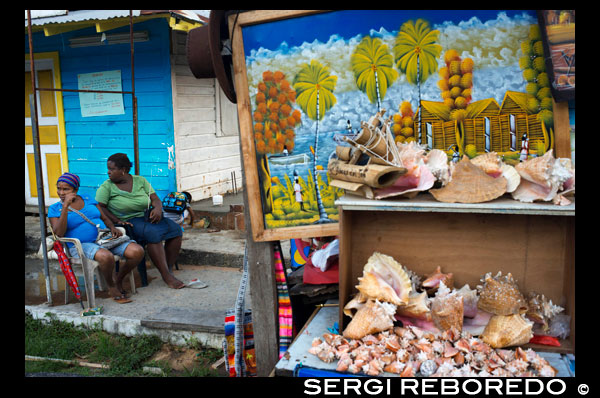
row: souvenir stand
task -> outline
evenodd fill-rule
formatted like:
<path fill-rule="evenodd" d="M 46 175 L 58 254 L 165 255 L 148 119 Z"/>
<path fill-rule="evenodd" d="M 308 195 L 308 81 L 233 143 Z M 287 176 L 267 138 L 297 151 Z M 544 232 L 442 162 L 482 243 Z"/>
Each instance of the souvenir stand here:
<path fill-rule="evenodd" d="M 452 11 L 442 17 L 434 11 L 396 10 L 256 10 L 228 16 L 240 126 L 250 240 L 265 254 L 250 273 L 251 289 L 276 292 L 263 281 L 274 279 L 268 263 L 269 242 L 286 239 L 338 236 L 339 242 L 339 297 L 317 308 L 280 357 L 271 374 L 279 376 L 304 376 L 308 370 L 346 376 L 456 376 L 459 367 L 470 376 L 574 376 L 571 366 L 575 347 L 574 163 L 571 159 L 568 105 L 554 100 L 551 93 L 540 29 L 535 11 Z M 546 334 L 559 311 L 564 333 L 538 338 L 533 332 L 534 302 L 541 308 L 538 323 Z M 496 343 L 483 342 L 478 336 L 499 338 L 507 328 L 489 326 L 504 322 L 521 324 L 515 339 Z M 561 39 L 574 36 L 574 12 L 561 17 Z M 562 81 L 574 85 L 574 53 Z M 257 309 L 269 318 L 264 327 L 270 329 L 275 320 L 266 305 Z M 491 299 L 495 283 L 502 292 L 502 300 Z M 371 352 L 359 366 L 359 347 Z M 348 330 L 364 320 L 361 333 Z M 540 166 L 543 170 L 539 177 L 528 168 Z M 280 318 L 282 295 L 278 285 Z"/>

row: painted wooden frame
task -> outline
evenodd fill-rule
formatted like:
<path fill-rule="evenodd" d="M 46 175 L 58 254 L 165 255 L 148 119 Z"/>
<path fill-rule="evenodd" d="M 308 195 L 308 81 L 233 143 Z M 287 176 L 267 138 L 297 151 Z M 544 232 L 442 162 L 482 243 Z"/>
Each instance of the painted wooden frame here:
<path fill-rule="evenodd" d="M 265 222 L 263 214 L 255 144 L 254 140 L 251 102 L 248 87 L 248 83 L 243 44 L 242 30 L 244 26 L 275 21 L 283 19 L 303 16 L 323 12 L 322 10 L 261 10 L 241 13 L 237 15 L 230 15 L 228 23 L 232 43 L 234 82 L 237 99 L 240 130 L 240 143 L 242 151 L 245 181 L 245 187 L 248 199 L 249 213 L 251 220 L 252 236 L 255 241 L 271 241 L 288 239 L 338 235 L 338 223 L 321 224 L 269 229 L 265 228 Z"/>
<path fill-rule="evenodd" d="M 254 132 L 253 105 L 254 103 L 249 91 L 249 80 L 244 47 L 244 39 L 242 31 L 245 27 L 328 12 L 324 10 L 257 10 L 229 15 L 228 23 L 232 44 L 234 79 L 235 88 L 237 97 L 238 113 L 240 128 L 240 142 L 245 175 L 245 189 L 247 189 L 249 213 L 251 220 L 253 239 L 257 241 L 268 241 L 293 238 L 337 235 L 339 231 L 339 224 L 319 224 L 280 228 L 266 228 L 261 197 L 261 191 Z M 568 109 L 564 103 L 557 103 L 553 101 L 554 125 L 554 139 L 550 144 L 555 151 L 556 157 L 570 157 L 570 145 L 568 119 Z M 283 34 L 281 40 L 286 40 Z"/>

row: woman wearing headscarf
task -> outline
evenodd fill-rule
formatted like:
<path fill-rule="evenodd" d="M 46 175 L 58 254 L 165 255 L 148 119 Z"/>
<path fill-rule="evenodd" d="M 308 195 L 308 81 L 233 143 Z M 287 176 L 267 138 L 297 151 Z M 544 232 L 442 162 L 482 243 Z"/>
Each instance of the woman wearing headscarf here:
<path fill-rule="evenodd" d="M 96 193 L 96 199 L 106 215 L 116 224 L 124 224 L 132 238 L 141 243 L 145 243 L 150 258 L 159 271 L 164 282 L 171 288 L 177 289 L 185 287 L 184 283 L 179 280 L 170 272 L 178 257 L 182 240 L 182 230 L 175 222 L 162 216 L 162 203 L 148 181 L 142 176 L 129 174 L 132 164 L 125 153 L 117 153 L 110 156 L 107 161 L 108 174 L 109 178 L 99 188 Z M 149 217 L 145 217 L 145 212 L 151 207 Z"/>
<path fill-rule="evenodd" d="M 144 249 L 133 240 L 125 242 L 120 245 L 110 249 L 103 248 L 95 243 L 98 233 L 98 228 L 108 228 L 114 236 L 120 236 L 122 232 L 115 228 L 114 223 L 105 216 L 95 200 L 86 195 L 78 195 L 80 180 L 77 175 L 70 173 L 65 173 L 57 179 L 57 191 L 60 201 L 50 206 L 48 210 L 48 216 L 55 236 L 76 238 L 80 240 L 85 257 L 97 261 L 100 269 L 107 283 L 109 289 L 108 293 L 114 300 L 120 303 L 132 302 L 127 297 L 122 285 L 124 277 L 135 268 L 144 256 Z M 126 259 L 115 276 L 113 275 L 115 268 L 114 254 Z M 72 257 L 79 257 L 73 243 L 68 242 L 67 247 Z M 98 226 L 93 225 L 76 212 L 81 213 Z"/>

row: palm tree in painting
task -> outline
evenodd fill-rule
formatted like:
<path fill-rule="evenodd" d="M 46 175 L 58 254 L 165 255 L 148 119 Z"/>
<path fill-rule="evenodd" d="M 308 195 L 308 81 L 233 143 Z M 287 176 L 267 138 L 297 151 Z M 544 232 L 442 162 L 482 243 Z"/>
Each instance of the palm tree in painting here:
<path fill-rule="evenodd" d="M 337 76 L 331 76 L 328 67 L 313 59 L 309 64 L 303 64 L 301 69 L 295 77 L 293 81 L 293 87 L 297 92 L 296 102 L 309 118 L 316 121 L 315 143 L 313 157 L 313 168 L 316 196 L 319 213 L 319 220 L 315 223 L 320 223 L 331 222 L 327 215 L 322 201 L 320 189 L 317 177 L 318 142 L 319 136 L 319 120 L 322 120 L 326 112 L 336 104 L 336 98 L 333 94 L 337 81 Z"/>
<path fill-rule="evenodd" d="M 355 49 L 351 57 L 351 65 L 356 81 L 357 87 L 362 91 L 366 93 L 371 103 L 377 102 L 377 109 L 381 112 L 381 101 L 385 97 L 387 89 L 397 78 L 398 74 L 394 68 L 394 61 L 388 47 L 378 38 L 374 38 L 366 35 Z"/>
<path fill-rule="evenodd" d="M 431 29 L 428 22 L 419 18 L 416 22 L 409 20 L 402 25 L 398 34 L 393 48 L 395 64 L 400 71 L 406 74 L 407 79 L 409 83 L 418 85 L 418 106 L 420 109 L 421 101 L 421 82 L 423 82 L 437 70 L 438 64 L 437 60 L 441 53 L 442 48 L 437 42 L 440 31 Z M 419 132 L 421 128 L 421 112 L 419 112 Z"/>

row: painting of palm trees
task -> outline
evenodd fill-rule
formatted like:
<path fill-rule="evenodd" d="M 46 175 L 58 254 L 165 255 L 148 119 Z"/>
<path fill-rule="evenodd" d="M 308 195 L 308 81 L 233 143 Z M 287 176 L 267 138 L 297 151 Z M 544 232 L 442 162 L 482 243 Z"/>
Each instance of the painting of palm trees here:
<path fill-rule="evenodd" d="M 326 213 L 321 196 L 318 180 L 317 166 L 319 135 L 319 121 L 323 119 L 327 111 L 333 107 L 336 103 L 336 98 L 333 94 L 337 81 L 337 76 L 332 76 L 328 67 L 313 59 L 309 64 L 303 64 L 300 70 L 296 75 L 293 81 L 293 87 L 297 94 L 296 101 L 304 113 L 311 119 L 316 121 L 315 142 L 313 156 L 313 168 L 316 196 L 319 213 L 319 219 L 314 223 L 320 223 L 331 222 Z"/>
<path fill-rule="evenodd" d="M 387 46 L 378 38 L 373 38 L 370 36 L 365 36 L 357 46 L 354 51 L 351 57 L 351 66 L 356 80 L 356 84 L 359 89 L 366 93 L 371 103 L 377 103 L 377 110 L 381 112 L 381 102 L 385 96 L 388 88 L 398 77 L 398 73 L 394 68 L 394 60 Z"/>
<path fill-rule="evenodd" d="M 420 108 L 421 100 L 421 84 L 437 71 L 438 65 L 438 59 L 443 48 L 437 43 L 440 31 L 436 30 L 432 30 L 428 22 L 418 18 L 416 22 L 409 20 L 402 25 L 395 40 L 393 49 L 394 53 L 395 65 L 401 72 L 405 74 L 408 82 L 412 84 L 416 84 L 418 88 L 418 105 Z M 419 120 L 421 117 L 421 112 L 419 112 Z"/>

